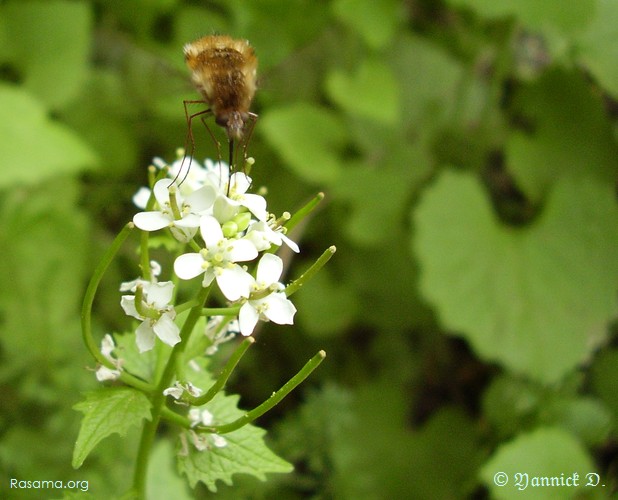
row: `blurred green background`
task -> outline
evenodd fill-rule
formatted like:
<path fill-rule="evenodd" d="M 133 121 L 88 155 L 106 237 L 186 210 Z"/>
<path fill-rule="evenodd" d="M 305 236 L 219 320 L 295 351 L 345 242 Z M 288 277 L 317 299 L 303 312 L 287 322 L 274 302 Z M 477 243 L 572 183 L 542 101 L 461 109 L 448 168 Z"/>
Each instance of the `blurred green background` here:
<path fill-rule="evenodd" d="M 618 490 L 618 354 L 615 318 L 618 271 L 618 211 L 616 202 L 618 87 L 618 3 L 614 0 L 442 0 L 230 0 L 196 1 L 164 0 L 58 1 L 0 1 L 0 326 L 0 497 L 5 498 L 61 498 L 63 491 L 9 490 L 9 479 L 89 480 L 91 498 L 114 498 L 129 486 L 137 438 L 110 437 L 76 472 L 69 466 L 80 417 L 72 408 L 95 383 L 93 362 L 80 341 L 79 310 L 86 283 L 103 250 L 135 212 L 130 196 L 146 181 L 146 167 L 155 155 L 173 161 L 186 136 L 182 99 L 197 99 L 183 62 L 182 45 L 206 34 L 221 33 L 250 40 L 259 58 L 259 89 L 252 110 L 260 115 L 250 145 L 255 186 L 268 186 L 271 211 L 297 209 L 319 190 L 327 195 L 318 211 L 294 237 L 302 247 L 287 276 L 295 278 L 327 247 L 334 243 L 339 251 L 317 278 L 293 298 L 299 310 L 294 328 L 267 325 L 229 386 L 248 410 L 261 402 L 322 347 L 329 357 L 303 386 L 257 424 L 267 429 L 269 446 L 296 467 L 293 474 L 270 477 L 267 483 L 237 475 L 234 486 L 219 485 L 222 498 L 523 498 L 512 482 L 514 472 L 547 475 L 599 473 L 599 486 L 537 490 L 538 498 L 607 498 Z M 136 277 L 135 246 L 128 245 L 104 281 L 94 307 L 98 334 L 129 327 L 119 305 L 118 282 Z M 208 497 L 206 487 L 189 493 L 174 477 L 171 448 L 161 447 L 151 468 L 158 498 Z M 196 128 L 197 158 L 214 157 L 217 152 L 206 130 Z M 507 487 L 494 486 L 493 475 L 503 470 L 512 478 Z"/>

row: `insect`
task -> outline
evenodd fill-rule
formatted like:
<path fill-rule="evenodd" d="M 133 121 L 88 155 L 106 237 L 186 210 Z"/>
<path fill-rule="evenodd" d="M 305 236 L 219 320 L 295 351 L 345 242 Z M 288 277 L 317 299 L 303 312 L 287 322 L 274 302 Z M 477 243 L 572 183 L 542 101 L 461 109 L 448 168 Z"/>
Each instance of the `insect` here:
<path fill-rule="evenodd" d="M 233 170 L 235 142 L 244 142 L 245 151 L 257 116 L 249 110 L 257 87 L 256 83 L 257 61 L 253 47 L 245 40 L 236 40 L 228 36 L 212 35 L 203 37 L 184 46 L 185 61 L 191 72 L 191 80 L 204 99 L 197 101 L 184 101 L 186 115 L 189 128 L 189 136 L 193 145 L 191 130 L 191 121 L 198 116 L 204 117 L 209 114 L 214 115 L 215 122 L 226 130 L 229 147 L 229 165 Z M 203 103 L 209 108 L 191 115 L 187 112 L 187 104 Z"/>

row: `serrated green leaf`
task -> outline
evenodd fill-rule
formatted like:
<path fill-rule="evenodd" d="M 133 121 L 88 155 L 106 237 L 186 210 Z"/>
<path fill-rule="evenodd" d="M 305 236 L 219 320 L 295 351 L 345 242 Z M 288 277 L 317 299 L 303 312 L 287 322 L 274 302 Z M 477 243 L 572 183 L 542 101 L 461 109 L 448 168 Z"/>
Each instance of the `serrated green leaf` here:
<path fill-rule="evenodd" d="M 370 0 L 337 0 L 332 7 L 336 16 L 362 36 L 371 48 L 378 49 L 385 47 L 393 38 L 398 27 L 403 21 L 402 4 L 396 0 L 382 0 L 378 2 Z"/>
<path fill-rule="evenodd" d="M 538 83 L 522 90 L 515 99 L 517 109 L 531 122 L 533 133 L 529 134 L 519 132 L 511 135 L 507 142 L 506 151 L 508 169 L 515 175 L 518 185 L 533 199 L 538 200 L 554 179 L 566 174 L 574 176 L 587 176 L 596 175 L 600 179 L 611 182 L 618 172 L 618 148 L 613 137 L 614 133 L 601 100 L 591 92 L 590 86 L 583 76 L 559 71 L 552 71 L 544 76 Z"/>
<path fill-rule="evenodd" d="M 187 454 L 180 454 L 177 459 L 180 472 L 186 475 L 192 488 L 199 482 L 203 482 L 211 492 L 216 492 L 218 479 L 231 486 L 233 474 L 242 473 L 252 475 L 265 482 L 267 473 L 290 473 L 293 469 L 292 465 L 275 455 L 266 445 L 263 438 L 266 433 L 263 429 L 250 424 L 244 426 L 238 430 L 222 435 L 227 442 L 226 446 L 220 448 L 213 446 L 203 451 L 198 451 L 193 445 L 189 436 Z M 220 392 L 214 399 L 199 409 L 207 409 L 213 416 L 215 424 L 229 423 L 246 414 L 237 407 L 239 396 L 227 396 Z M 214 380 L 205 369 L 198 372 L 194 371 L 186 375 L 195 386 L 207 390 Z"/>
<path fill-rule="evenodd" d="M 528 498 L 558 499 L 573 498 L 585 488 L 586 474 L 595 470 L 592 460 L 580 443 L 564 430 L 555 428 L 541 428 L 528 434 L 521 435 L 513 441 L 501 446 L 494 455 L 481 469 L 480 476 L 495 498 L 506 499 L 521 499 L 523 493 Z M 579 479 L 576 486 L 533 487 L 533 478 L 548 477 L 570 477 L 577 472 Z M 495 481 L 497 473 L 504 473 L 507 481 L 506 485 L 497 485 Z M 515 477 L 519 474 L 527 474 L 528 484 L 522 476 Z M 528 486 L 523 490 L 519 489 L 518 484 Z"/>
<path fill-rule="evenodd" d="M 287 162 L 292 170 L 308 182 L 317 183 L 332 183 L 339 177 L 341 168 L 338 159 L 337 151 L 342 145 L 346 136 L 345 128 L 335 114 L 319 107 L 305 103 L 297 103 L 267 111 L 260 120 L 260 130 L 282 158 Z"/>
<path fill-rule="evenodd" d="M 2 16 L 7 20 L 7 37 L 10 42 L 13 62 L 24 74 L 24 85 L 34 94 L 51 107 L 57 107 L 67 102 L 78 90 L 86 74 L 88 55 L 90 50 L 91 8 L 85 3 L 62 0 L 53 0 L 44 2 L 7 2 L 0 11 Z"/>
<path fill-rule="evenodd" d="M 445 327 L 464 336 L 482 358 L 503 364 L 510 369 L 544 382 L 554 382 L 584 361 L 606 336 L 605 324 L 615 312 L 615 288 L 618 277 L 618 213 L 612 188 L 589 179 L 572 179 L 565 177 L 556 183 L 546 202 L 544 212 L 530 228 L 514 229 L 499 225 L 480 185 L 472 176 L 447 170 L 426 193 L 415 213 L 417 232 L 413 245 L 421 267 L 420 290 L 432 303 Z"/>
<path fill-rule="evenodd" d="M 275 455 L 266 445 L 263 438 L 266 432 L 262 429 L 252 425 L 246 425 L 238 430 L 224 435 L 227 445 L 221 448 L 212 446 L 208 450 L 199 451 L 189 442 L 187 455 L 178 457 L 179 470 L 187 476 L 190 486 L 194 487 L 198 482 L 202 482 L 213 492 L 217 491 L 216 481 L 220 480 L 231 486 L 233 475 L 242 473 L 252 475 L 265 482 L 267 473 L 290 473 L 293 469 L 292 465 Z M 216 419 L 215 423 L 229 423 L 245 413 L 237 408 L 239 396 L 224 396 L 220 393 L 208 404 L 200 408 L 209 410 Z"/>
<path fill-rule="evenodd" d="M 86 400 L 75 405 L 74 409 L 83 413 L 84 415 L 74 450 L 72 464 L 74 468 L 79 468 L 95 446 L 103 439 L 114 433 L 124 436 L 131 427 L 139 426 L 142 420 L 151 418 L 150 410 L 151 404 L 147 397 L 142 393 L 134 389 L 126 387 L 114 387 L 91 392 L 86 395 Z"/>
<path fill-rule="evenodd" d="M 122 360 L 122 368 L 129 373 L 146 381 L 151 381 L 155 380 L 154 373 L 156 368 L 157 354 L 161 343 L 157 342 L 155 349 L 142 353 L 140 353 L 136 343 L 134 331 L 123 334 L 114 334 L 114 340 L 116 345 L 115 354 L 117 358 Z"/>
<path fill-rule="evenodd" d="M 578 58 L 588 69 L 603 87 L 616 97 L 618 97 L 618 66 L 615 62 L 618 58 L 618 3 L 613 0 L 597 0 L 597 7 L 594 19 L 588 26 L 587 30 L 578 40 Z"/>
<path fill-rule="evenodd" d="M 379 60 L 366 59 L 361 61 L 354 74 L 349 75 L 342 71 L 337 69 L 331 71 L 326 80 L 326 89 L 332 99 L 340 106 L 350 114 L 373 120 L 385 125 L 394 126 L 398 122 L 400 109 L 399 88 L 391 68 Z"/>
<path fill-rule="evenodd" d="M 25 91 L 12 87 L 0 85 L 0 146 L 0 155 L 3 159 L 3 174 L 0 179 L 0 187 L 15 184 L 36 183 L 51 177 L 75 172 L 92 166 L 97 162 L 93 151 L 81 141 L 72 131 L 58 123 L 49 120 L 45 115 L 45 109 Z"/>

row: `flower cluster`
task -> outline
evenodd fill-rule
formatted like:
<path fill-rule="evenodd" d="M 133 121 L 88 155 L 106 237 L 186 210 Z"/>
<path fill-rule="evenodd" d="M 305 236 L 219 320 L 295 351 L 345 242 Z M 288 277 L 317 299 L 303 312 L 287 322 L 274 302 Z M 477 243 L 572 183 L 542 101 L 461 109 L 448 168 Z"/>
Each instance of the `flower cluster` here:
<path fill-rule="evenodd" d="M 176 277 L 182 280 L 189 280 L 201 276 L 202 287 L 209 287 L 215 283 L 230 305 L 240 306 L 237 321 L 232 321 L 244 336 L 251 335 L 258 321 L 272 321 L 279 324 L 292 324 L 296 309 L 285 293 L 285 286 L 279 282 L 283 271 L 283 261 L 271 252 L 284 243 L 295 252 L 299 252 L 298 245 L 287 237 L 279 219 L 268 213 L 265 197 L 247 192 L 253 182 L 245 172 L 235 172 L 229 176 L 229 167 L 221 162 L 215 163 L 208 160 L 203 165 L 185 156 L 169 166 L 159 159 L 154 160 L 155 167 L 168 169 L 167 176 L 155 182 L 152 191 L 143 187 L 133 198 L 136 205 L 145 210 L 133 216 L 135 227 L 148 232 L 168 228 L 174 237 L 192 251 L 178 255 L 173 266 Z M 160 270 L 152 263 L 151 281 L 139 280 L 122 284 L 121 291 L 130 291 L 135 294 L 122 296 L 121 304 L 125 313 L 142 321 L 136 331 L 136 340 L 140 353 L 152 349 L 156 337 L 171 347 L 180 341 L 179 329 L 174 320 L 176 313 L 172 304 L 174 293 L 174 281 L 156 282 Z M 255 275 L 249 272 L 247 263 L 258 260 Z M 215 340 L 219 343 L 230 336 L 219 331 Z M 190 164 L 190 172 L 183 176 Z M 196 237 L 198 230 L 201 238 Z"/>

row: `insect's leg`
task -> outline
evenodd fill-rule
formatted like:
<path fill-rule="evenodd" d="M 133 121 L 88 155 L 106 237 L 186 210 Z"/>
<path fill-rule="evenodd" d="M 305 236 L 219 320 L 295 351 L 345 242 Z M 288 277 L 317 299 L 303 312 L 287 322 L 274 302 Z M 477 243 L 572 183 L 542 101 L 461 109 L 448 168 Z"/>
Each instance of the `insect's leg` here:
<path fill-rule="evenodd" d="M 246 161 L 248 146 L 250 141 L 258 118 L 257 114 L 249 112 L 249 117 L 247 129 L 244 135 L 243 146 L 243 163 L 245 159 Z"/>
<path fill-rule="evenodd" d="M 203 119 L 212 113 L 211 108 L 203 110 L 196 113 L 190 114 L 188 109 L 188 105 L 193 104 L 208 104 L 202 100 L 184 100 L 183 103 L 187 125 L 187 134 L 185 140 L 185 152 L 183 156 L 179 170 L 172 181 L 172 184 L 177 181 L 184 168 L 185 161 L 188 157 L 190 158 L 188 167 L 182 179 L 181 184 L 186 178 L 191 167 L 191 163 L 195 150 L 195 143 L 192 130 L 192 123 L 193 119 L 199 116 Z M 189 154 L 186 153 L 189 148 Z"/>

